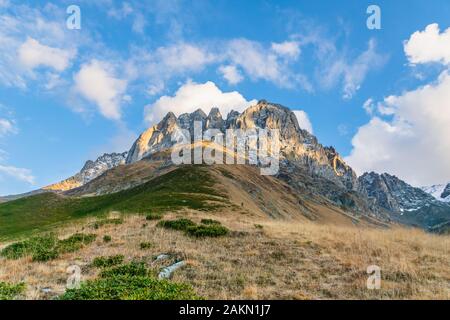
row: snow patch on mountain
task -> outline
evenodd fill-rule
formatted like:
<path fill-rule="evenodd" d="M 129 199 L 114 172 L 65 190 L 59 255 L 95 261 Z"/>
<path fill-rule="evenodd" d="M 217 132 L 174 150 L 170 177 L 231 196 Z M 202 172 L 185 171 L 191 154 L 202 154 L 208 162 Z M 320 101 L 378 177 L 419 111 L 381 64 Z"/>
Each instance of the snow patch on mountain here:
<path fill-rule="evenodd" d="M 448 185 L 442 184 L 441 184 L 430 186 L 420 188 L 427 193 L 431 195 L 436 199 L 443 202 L 450 203 L 450 183 L 446 184 Z"/>

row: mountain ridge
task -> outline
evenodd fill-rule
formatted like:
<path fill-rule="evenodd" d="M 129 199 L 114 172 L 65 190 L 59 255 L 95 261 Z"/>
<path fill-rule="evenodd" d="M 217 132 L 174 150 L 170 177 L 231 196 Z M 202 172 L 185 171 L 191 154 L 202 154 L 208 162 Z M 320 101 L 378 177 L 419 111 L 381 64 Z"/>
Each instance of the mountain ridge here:
<path fill-rule="evenodd" d="M 415 188 L 398 178 L 387 173 L 380 174 L 372 172 L 363 174 L 359 177 L 332 146 L 323 146 L 314 135 L 299 126 L 296 116 L 290 109 L 281 105 L 261 100 L 240 113 L 232 110 L 224 118 L 218 108 L 212 108 L 207 115 L 202 109 L 176 116 L 173 112 L 168 112 L 161 121 L 144 131 L 133 144 L 128 152 L 117 154 L 105 154 L 94 161 L 87 161 L 79 173 L 65 180 L 36 191 L 38 193 L 49 191 L 63 193 L 69 196 L 84 196 L 105 194 L 115 192 L 136 186 L 171 170 L 170 151 L 186 129 L 193 137 L 194 121 L 200 121 L 203 130 L 216 129 L 223 133 L 228 129 L 278 129 L 280 142 L 280 168 L 274 178 L 284 181 L 300 195 L 305 195 L 317 201 L 340 207 L 356 216 L 363 216 L 375 218 L 381 221 L 401 223 L 431 229 L 438 225 L 446 225 L 450 218 L 450 205 L 437 200 L 420 188 Z M 147 165 L 138 165 L 143 160 Z M 121 164 L 125 169 L 117 169 Z"/>

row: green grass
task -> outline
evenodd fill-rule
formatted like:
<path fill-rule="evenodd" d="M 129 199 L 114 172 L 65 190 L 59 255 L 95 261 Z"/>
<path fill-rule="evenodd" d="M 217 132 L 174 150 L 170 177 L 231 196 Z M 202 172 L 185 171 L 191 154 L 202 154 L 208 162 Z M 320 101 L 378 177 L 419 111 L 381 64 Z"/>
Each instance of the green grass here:
<path fill-rule="evenodd" d="M 8 239 L 44 231 L 67 222 L 91 216 L 100 216 L 113 211 L 128 213 L 152 212 L 154 214 L 177 210 L 186 207 L 198 210 L 209 211 L 221 206 L 226 200 L 224 196 L 215 189 L 210 175 L 203 166 L 183 166 L 162 176 L 156 178 L 146 183 L 130 189 L 107 195 L 88 197 L 70 197 L 58 195 L 54 193 L 44 193 L 0 204 L 0 239 Z"/>
<path fill-rule="evenodd" d="M 25 284 L 23 283 L 16 284 L 12 284 L 4 282 L 0 282 L 0 300 L 12 300 L 18 297 L 25 289 Z"/>
<path fill-rule="evenodd" d="M 103 270 L 98 279 L 86 281 L 82 283 L 80 289 L 69 289 L 58 299 L 65 300 L 187 300 L 200 299 L 189 284 L 172 282 L 168 280 L 160 280 L 156 278 L 156 273 L 146 268 L 144 263 L 138 262 L 131 262 L 131 263 Z"/>
<path fill-rule="evenodd" d="M 171 229 L 180 231 L 184 231 L 187 235 L 199 238 L 206 237 L 215 237 L 224 236 L 228 234 L 229 230 L 225 227 L 221 225 L 219 221 L 208 219 L 203 219 L 202 222 L 204 224 L 198 225 L 189 219 L 183 218 L 173 220 L 164 220 L 159 222 L 156 226 L 162 227 L 167 229 Z"/>
<path fill-rule="evenodd" d="M 122 264 L 124 260 L 124 256 L 122 255 L 113 255 L 115 256 L 103 257 L 97 257 L 93 260 L 92 264 L 94 267 L 101 268 L 106 268 Z"/>
<path fill-rule="evenodd" d="M 0 251 L 0 256 L 1 256 L 7 259 L 18 259 L 27 256 L 31 256 L 33 261 L 42 262 L 52 260 L 56 258 L 61 254 L 70 252 L 74 252 L 91 243 L 95 240 L 96 235 L 92 234 L 82 234 L 78 233 L 62 240 L 58 240 L 55 235 L 51 234 L 37 237 L 33 237 L 24 241 L 11 244 Z"/>

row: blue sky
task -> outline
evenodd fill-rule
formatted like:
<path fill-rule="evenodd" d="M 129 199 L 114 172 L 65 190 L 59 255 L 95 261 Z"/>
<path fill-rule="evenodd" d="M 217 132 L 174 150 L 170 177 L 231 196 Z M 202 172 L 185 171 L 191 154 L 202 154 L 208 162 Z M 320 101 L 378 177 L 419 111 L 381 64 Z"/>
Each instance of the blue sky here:
<path fill-rule="evenodd" d="M 360 174 L 366 170 L 393 173 L 415 185 L 450 182 L 450 137 L 449 103 L 447 99 L 450 37 L 449 25 L 450 3 L 445 0 L 421 1 L 200 1 L 94 1 L 60 1 L 56 2 L 0 0 L 0 170 L 0 195 L 24 192 L 58 181 L 77 172 L 87 159 L 93 159 L 105 152 L 126 151 L 138 134 L 172 108 L 178 113 L 193 110 L 204 102 L 204 110 L 217 103 L 224 112 L 236 104 L 244 105 L 255 99 L 264 99 L 303 111 L 302 124 L 307 127 L 306 113 L 314 133 L 323 144 L 334 146 Z M 381 30 L 368 30 L 366 9 L 372 3 L 381 8 Z M 66 27 L 68 5 L 77 5 L 81 10 L 81 30 L 71 30 Z M 210 98 L 197 98 L 200 90 Z"/>

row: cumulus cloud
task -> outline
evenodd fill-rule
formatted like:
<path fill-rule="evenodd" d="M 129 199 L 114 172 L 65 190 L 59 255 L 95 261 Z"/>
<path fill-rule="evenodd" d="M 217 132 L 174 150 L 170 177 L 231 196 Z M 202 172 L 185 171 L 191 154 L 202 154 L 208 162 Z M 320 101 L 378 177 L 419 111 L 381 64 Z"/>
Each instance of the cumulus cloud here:
<path fill-rule="evenodd" d="M 350 156 L 345 160 L 361 174 L 366 171 L 389 172 L 417 186 L 428 185 L 450 181 L 450 71 L 444 71 L 435 82 L 397 96 L 388 96 L 383 102 L 379 103 L 378 110 L 381 115 L 390 115 L 389 121 L 376 116 L 358 130 L 352 141 L 353 149 Z"/>
<path fill-rule="evenodd" d="M 145 111 L 145 119 L 150 124 L 154 124 L 159 121 L 170 111 L 178 116 L 184 113 L 189 113 L 201 108 L 207 113 L 213 107 L 218 107 L 224 118 L 231 110 L 242 111 L 249 106 L 257 102 L 256 100 L 248 101 L 238 92 L 222 92 L 214 83 L 209 81 L 205 83 L 201 84 L 189 81 L 178 89 L 174 96 L 164 96 L 160 98 L 153 104 L 146 106 Z"/>
<path fill-rule="evenodd" d="M 23 64 L 26 67 L 32 70 L 37 67 L 42 66 L 53 68 L 55 70 L 60 72 L 64 70 L 68 67 L 70 60 L 74 54 L 67 50 L 63 50 L 58 48 L 53 48 L 42 44 L 38 41 L 34 39 L 29 37 L 18 49 L 18 54 L 19 62 Z"/>
<path fill-rule="evenodd" d="M 293 59 L 297 59 L 299 56 L 301 51 L 300 47 L 300 43 L 296 41 L 284 41 L 286 42 L 278 43 L 272 43 L 271 47 L 274 52 L 281 56 L 282 56 Z"/>
<path fill-rule="evenodd" d="M 229 84 L 234 85 L 242 81 L 243 77 L 237 67 L 232 65 L 229 65 L 225 66 L 221 66 L 219 67 L 219 71 L 222 75 L 223 77 Z"/>
<path fill-rule="evenodd" d="M 420 64 L 434 62 L 450 65 L 450 28 L 440 33 L 439 25 L 435 23 L 427 26 L 424 31 L 417 31 L 411 35 L 411 37 L 404 44 L 404 51 L 410 63 L 415 64 Z"/>
<path fill-rule="evenodd" d="M 93 60 L 88 63 L 84 64 L 79 71 L 74 77 L 75 86 L 75 90 L 88 100 L 96 104 L 100 113 L 106 118 L 114 120 L 119 120 L 121 117 L 121 105 L 124 99 L 127 85 L 126 81 L 118 78 L 115 76 L 114 69 L 110 64 L 96 60 Z"/>
<path fill-rule="evenodd" d="M 309 133 L 313 133 L 313 130 L 312 125 L 308 116 L 306 112 L 302 110 L 295 110 L 293 111 L 297 118 L 298 123 L 301 129 L 307 130 Z"/>
<path fill-rule="evenodd" d="M 6 175 L 15 179 L 26 182 L 32 185 L 34 185 L 35 182 L 35 178 L 32 173 L 31 170 L 23 168 L 19 168 L 12 166 L 8 166 L 0 165 L 0 174 Z"/>

